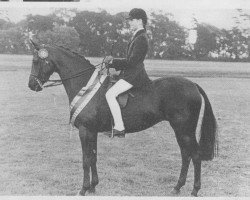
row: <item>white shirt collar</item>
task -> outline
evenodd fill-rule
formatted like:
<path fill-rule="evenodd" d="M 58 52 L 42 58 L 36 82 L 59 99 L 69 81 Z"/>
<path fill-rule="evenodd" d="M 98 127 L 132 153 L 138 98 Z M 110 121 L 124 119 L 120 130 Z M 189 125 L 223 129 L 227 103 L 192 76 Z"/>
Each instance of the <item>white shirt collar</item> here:
<path fill-rule="evenodd" d="M 137 29 L 133 34 L 133 38 L 136 34 L 137 33 L 141 30 L 144 30 L 144 28 L 139 28 L 141 29 Z"/>

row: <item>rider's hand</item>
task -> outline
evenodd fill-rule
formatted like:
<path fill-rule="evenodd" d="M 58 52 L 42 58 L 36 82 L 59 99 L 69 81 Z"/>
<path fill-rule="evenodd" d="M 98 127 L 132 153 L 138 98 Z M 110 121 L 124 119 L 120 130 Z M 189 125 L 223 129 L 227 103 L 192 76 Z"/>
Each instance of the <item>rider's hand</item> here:
<path fill-rule="evenodd" d="M 112 64 L 113 61 L 113 57 L 112 56 L 108 56 L 104 59 L 104 63 L 107 64 Z"/>

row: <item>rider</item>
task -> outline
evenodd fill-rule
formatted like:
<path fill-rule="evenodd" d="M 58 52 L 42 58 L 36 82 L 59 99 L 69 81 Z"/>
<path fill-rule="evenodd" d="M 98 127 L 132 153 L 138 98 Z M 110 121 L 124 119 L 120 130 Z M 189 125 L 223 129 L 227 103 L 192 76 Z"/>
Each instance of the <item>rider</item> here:
<path fill-rule="evenodd" d="M 107 56 L 104 61 L 110 68 L 114 68 L 117 70 L 121 70 L 118 81 L 108 90 L 106 94 L 106 98 L 112 114 L 114 121 L 114 125 L 113 132 L 114 136 L 125 137 L 125 129 L 124 124 L 122 119 L 121 110 L 116 98 L 118 97 L 118 95 L 127 91 L 133 87 L 138 88 L 144 86 L 151 82 L 145 70 L 143 62 L 147 53 L 148 49 L 148 39 L 146 33 L 147 16 L 146 12 L 142 9 L 138 8 L 134 8 L 129 12 L 129 16 L 125 19 L 129 20 L 130 29 L 133 31 L 133 35 L 132 39 L 129 43 L 127 49 L 127 54 L 126 58 L 114 58 L 111 56 Z"/>

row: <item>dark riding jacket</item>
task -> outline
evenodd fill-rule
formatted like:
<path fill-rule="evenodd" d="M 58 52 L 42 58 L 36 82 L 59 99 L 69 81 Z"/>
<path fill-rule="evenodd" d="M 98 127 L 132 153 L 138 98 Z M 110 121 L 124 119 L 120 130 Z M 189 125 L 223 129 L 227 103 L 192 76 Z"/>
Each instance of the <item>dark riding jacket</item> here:
<path fill-rule="evenodd" d="M 138 31 L 129 43 L 127 49 L 127 54 L 126 58 L 114 58 L 112 63 L 110 66 L 111 68 L 115 68 L 117 71 L 121 69 L 121 73 L 120 73 L 118 78 L 123 79 L 131 84 L 135 87 L 141 87 L 146 85 L 151 82 L 146 72 L 143 61 L 144 61 L 146 55 L 148 50 L 148 39 L 146 33 L 147 32 L 143 29 Z"/>

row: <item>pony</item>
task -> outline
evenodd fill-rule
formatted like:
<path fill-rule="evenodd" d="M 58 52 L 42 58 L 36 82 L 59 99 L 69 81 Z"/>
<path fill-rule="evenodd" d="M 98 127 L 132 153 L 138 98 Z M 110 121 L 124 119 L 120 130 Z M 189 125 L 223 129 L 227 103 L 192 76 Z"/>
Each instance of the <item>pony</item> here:
<path fill-rule="evenodd" d="M 185 185 L 187 175 L 190 162 L 192 160 L 194 168 L 194 183 L 191 195 L 196 197 L 201 187 L 201 161 L 205 161 L 212 160 L 218 153 L 217 123 L 209 100 L 204 90 L 197 84 L 185 78 L 181 77 L 168 76 L 154 80 L 148 85 L 142 88 L 132 89 L 134 96 L 129 98 L 128 103 L 122 110 L 122 114 L 126 130 L 126 134 L 144 130 L 164 120 L 169 122 L 174 131 L 181 152 L 182 164 L 179 178 L 171 193 L 176 196 L 180 191 L 181 187 Z M 92 63 L 83 56 L 64 47 L 55 45 L 47 45 L 41 44 L 31 41 L 34 48 L 31 72 L 29 79 L 28 85 L 30 89 L 37 92 L 42 90 L 45 83 L 49 81 L 49 77 L 54 73 L 58 73 L 68 97 L 70 103 L 78 93 L 88 82 L 96 68 Z M 95 188 L 99 181 L 97 170 L 97 138 L 99 132 L 106 132 L 112 130 L 112 117 L 105 96 L 110 81 L 108 77 L 102 84 L 98 91 L 79 114 L 75 121 L 75 126 L 79 131 L 79 137 L 81 142 L 82 150 L 83 171 L 84 171 L 82 187 L 78 194 L 85 195 L 87 191 L 91 193 L 95 192 Z M 202 96 L 204 100 L 204 111 L 201 125 L 199 142 L 196 138 L 196 131 L 202 103 Z M 92 175 L 90 181 L 90 170 Z"/>

